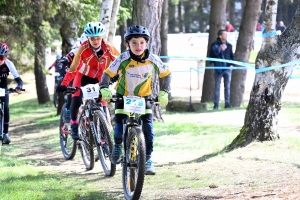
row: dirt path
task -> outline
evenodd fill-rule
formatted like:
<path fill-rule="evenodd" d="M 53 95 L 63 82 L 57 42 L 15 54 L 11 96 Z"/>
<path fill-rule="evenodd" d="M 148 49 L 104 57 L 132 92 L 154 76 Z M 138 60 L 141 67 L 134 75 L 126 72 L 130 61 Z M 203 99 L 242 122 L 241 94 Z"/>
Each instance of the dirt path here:
<path fill-rule="evenodd" d="M 222 199 L 226 200 L 233 199 L 239 200 L 248 199 L 300 199 L 300 156 L 296 155 L 291 151 L 289 146 L 277 148 L 272 148 L 274 152 L 257 151 L 250 144 L 247 148 L 240 149 L 217 158 L 204 159 L 205 162 L 200 160 L 198 155 L 183 155 L 179 158 L 183 163 L 195 159 L 199 159 L 194 163 L 173 166 L 165 162 L 166 153 L 158 152 L 162 154 L 156 158 L 160 164 L 157 168 L 157 177 L 164 173 L 165 170 L 173 170 L 177 172 L 187 172 L 186 176 L 192 180 L 193 175 L 204 173 L 211 173 L 211 178 L 213 182 L 215 174 L 221 174 L 226 178 L 233 178 L 232 184 L 224 185 L 215 181 L 208 187 L 196 190 L 188 187 L 183 187 L 176 190 L 164 191 L 164 193 L 155 193 L 155 186 L 146 185 L 143 191 L 141 199 Z M 35 165 L 46 170 L 52 170 L 75 175 L 88 175 L 87 178 L 96 179 L 101 178 L 101 168 L 98 162 L 92 171 L 86 171 L 78 152 L 74 160 L 67 161 L 63 158 L 62 154 L 47 146 L 46 142 L 50 132 L 37 130 L 33 125 L 34 119 L 22 119 L 24 120 L 14 121 L 11 124 L 12 145 L 20 149 L 19 157 L 23 159 L 35 160 Z M 181 119 L 181 121 L 195 119 L 194 123 L 209 124 L 213 124 L 216 120 L 224 122 L 224 124 L 232 123 L 236 125 L 243 124 L 243 119 L 245 114 L 245 110 L 235 110 L 237 111 L 224 112 L 200 113 L 186 119 Z M 115 184 L 121 182 L 120 177 L 114 177 L 106 183 L 114 186 L 110 192 L 115 194 L 115 198 L 123 199 L 121 184 Z M 284 126 L 279 126 L 279 132 L 289 132 L 289 134 L 300 134 L 299 126 L 284 124 Z M 286 153 L 294 157 L 293 161 L 283 159 Z M 282 161 L 275 161 L 279 159 L 270 157 L 270 155 L 282 157 Z M 37 113 L 37 117 L 41 117 L 47 113 Z M 270 143 L 269 145 L 284 145 L 279 142 L 275 144 Z M 117 173 L 120 174 L 120 167 L 118 166 Z M 191 174 L 189 174 L 187 168 L 190 168 Z M 282 153 L 282 148 L 287 151 Z M 185 177 L 184 173 L 179 176 Z M 259 158 L 255 157 L 259 154 Z"/>

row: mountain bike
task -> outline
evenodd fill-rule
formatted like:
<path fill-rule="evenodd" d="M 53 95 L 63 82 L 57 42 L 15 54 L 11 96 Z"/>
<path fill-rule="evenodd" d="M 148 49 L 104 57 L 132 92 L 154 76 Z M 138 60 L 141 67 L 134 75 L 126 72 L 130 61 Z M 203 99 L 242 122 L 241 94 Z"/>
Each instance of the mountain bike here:
<path fill-rule="evenodd" d="M 66 160 L 70 160 L 73 159 L 76 154 L 77 147 L 77 143 L 73 140 L 70 133 L 71 127 L 70 121 L 66 121 L 64 117 L 65 115 L 65 109 L 67 102 L 70 97 L 69 95 L 74 93 L 77 89 L 75 88 L 70 87 L 64 92 L 64 96 L 65 102 L 61 110 L 60 119 L 59 134 L 60 140 L 60 144 L 62 153 Z"/>
<path fill-rule="evenodd" d="M 1 133 L 0 137 L 1 145 L 3 144 L 3 134 L 4 118 L 4 102 L 1 101 L 0 114 L 0 135 Z M 14 88 L 4 89 L 5 88 L 0 88 L 0 97 L 4 97 L 7 94 L 14 93 L 18 93 Z M 25 91 L 25 89 L 21 89 L 21 91 Z"/>
<path fill-rule="evenodd" d="M 83 103 L 79 109 L 78 116 L 78 128 L 79 140 L 77 140 L 78 149 L 80 150 L 81 156 L 85 165 L 87 170 L 90 170 L 94 168 L 95 161 L 94 156 L 94 148 L 96 148 L 98 153 L 100 162 L 102 166 L 104 173 L 108 176 L 113 176 L 116 171 L 116 165 L 112 164 L 110 160 L 110 156 L 112 152 L 113 144 L 110 131 L 107 120 L 105 112 L 104 112 L 102 103 L 98 100 L 99 96 L 99 84 L 90 84 L 76 89 L 81 89 L 83 96 Z"/>
<path fill-rule="evenodd" d="M 159 104 L 152 99 L 146 99 L 142 97 L 138 97 L 134 96 L 130 97 L 123 96 L 123 97 L 112 96 L 111 102 L 120 102 L 124 103 L 124 111 L 128 114 L 129 118 L 123 121 L 123 144 L 124 154 L 121 162 L 122 170 L 122 180 L 124 195 L 127 200 L 132 200 L 139 199 L 143 188 L 145 172 L 146 154 L 145 138 L 144 133 L 142 127 L 142 121 L 140 117 L 143 114 L 145 114 L 145 105 L 146 101 L 150 101 L 151 104 Z"/>

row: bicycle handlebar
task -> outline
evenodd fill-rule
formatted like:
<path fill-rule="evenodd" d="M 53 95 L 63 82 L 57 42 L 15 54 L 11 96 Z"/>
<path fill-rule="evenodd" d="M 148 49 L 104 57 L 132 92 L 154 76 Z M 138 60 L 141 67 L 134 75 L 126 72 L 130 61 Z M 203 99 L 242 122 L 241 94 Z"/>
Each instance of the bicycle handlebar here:
<path fill-rule="evenodd" d="M 147 101 L 151 103 L 152 104 L 158 105 L 161 103 L 159 102 L 158 101 L 158 97 L 154 98 L 145 98 L 145 101 Z M 113 95 L 111 100 L 109 101 L 113 103 L 119 102 L 122 102 L 123 101 L 123 97 L 118 97 L 117 95 Z"/>
<path fill-rule="evenodd" d="M 77 90 L 81 89 L 78 87 L 67 87 L 67 90 L 63 92 L 66 94 L 74 94 Z"/>

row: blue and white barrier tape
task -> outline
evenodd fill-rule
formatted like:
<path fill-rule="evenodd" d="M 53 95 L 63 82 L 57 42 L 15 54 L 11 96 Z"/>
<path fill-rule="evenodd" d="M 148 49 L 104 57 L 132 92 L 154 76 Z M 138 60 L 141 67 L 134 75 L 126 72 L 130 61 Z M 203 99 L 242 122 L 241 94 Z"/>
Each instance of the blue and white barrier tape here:
<path fill-rule="evenodd" d="M 233 64 L 238 65 L 243 67 L 230 67 L 231 69 L 244 70 L 251 69 L 255 69 L 255 71 L 255 73 L 260 73 L 276 69 L 288 66 L 295 65 L 299 65 L 300 63 L 300 61 L 296 61 L 278 65 L 274 66 L 257 69 L 256 70 L 254 64 L 246 63 L 237 61 L 222 59 L 212 58 L 208 57 L 204 58 L 203 57 L 183 56 L 160 56 L 160 58 L 178 58 L 183 59 L 200 60 L 204 60 L 220 62 L 224 62 Z M 208 66 L 204 68 L 207 69 L 228 69 L 228 67 L 210 66 Z"/>

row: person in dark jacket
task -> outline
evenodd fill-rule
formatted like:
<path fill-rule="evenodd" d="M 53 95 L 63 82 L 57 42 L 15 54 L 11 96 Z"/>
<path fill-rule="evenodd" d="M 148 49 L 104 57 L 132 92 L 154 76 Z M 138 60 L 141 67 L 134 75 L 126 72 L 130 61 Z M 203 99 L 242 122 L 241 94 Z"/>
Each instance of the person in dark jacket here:
<path fill-rule="evenodd" d="M 218 37 L 216 41 L 212 43 L 210 50 L 210 57 L 220 59 L 224 59 L 224 62 L 219 61 L 215 61 L 214 64 L 215 67 L 224 67 L 220 69 L 215 69 L 215 78 L 214 99 L 214 108 L 212 109 L 216 110 L 219 108 L 220 94 L 220 86 L 222 78 L 224 78 L 224 83 L 225 108 L 231 108 L 230 99 L 230 91 L 231 75 L 231 71 L 230 67 L 232 64 L 225 61 L 228 60 L 235 60 L 231 44 L 227 42 L 227 31 L 222 29 L 218 31 Z"/>

